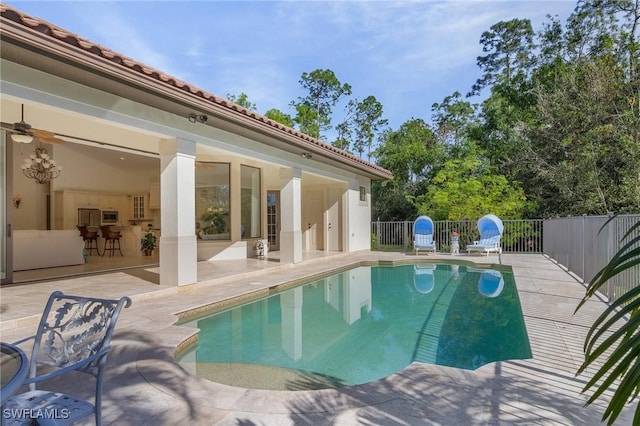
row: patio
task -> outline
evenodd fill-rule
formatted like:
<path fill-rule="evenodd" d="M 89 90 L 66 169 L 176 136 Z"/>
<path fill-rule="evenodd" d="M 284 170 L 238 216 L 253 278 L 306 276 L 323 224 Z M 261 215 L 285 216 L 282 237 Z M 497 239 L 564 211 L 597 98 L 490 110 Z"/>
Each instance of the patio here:
<path fill-rule="evenodd" d="M 472 371 L 415 363 L 386 379 L 363 385 L 332 390 L 310 391 L 264 391 L 231 387 L 193 377 L 176 364 L 173 357 L 177 347 L 194 334 L 195 330 L 173 325 L 179 312 L 242 295 L 366 260 L 407 260 L 415 257 L 398 253 L 361 252 L 344 255 L 316 256 L 296 265 L 253 259 L 198 264 L 198 284 L 187 288 L 165 287 L 157 285 L 157 267 L 134 269 L 1 288 L 2 340 L 10 342 L 33 333 L 46 298 L 55 289 L 70 293 L 113 298 L 128 295 L 133 299 L 132 307 L 122 312 L 108 360 L 103 401 L 103 420 L 105 424 L 122 425 L 190 423 L 206 425 L 257 424 L 310 424 L 455 425 L 502 424 L 599 425 L 604 406 L 600 401 L 584 409 L 585 396 L 580 393 L 586 377 L 574 377 L 581 360 L 584 337 L 592 321 L 605 307 L 604 303 L 592 300 L 574 316 L 575 307 L 585 288 L 571 275 L 543 255 L 503 254 L 502 261 L 513 268 L 533 354 L 533 359 L 494 363 Z M 616 424 L 632 424 L 632 406 L 625 411 Z M 75 391 L 91 395 L 91 383 L 72 384 Z M 457 258 L 464 261 L 487 262 L 487 257 L 462 255 Z M 451 256 L 440 254 L 434 258 L 451 260 Z M 497 262 L 497 256 L 491 255 L 488 261 Z"/>

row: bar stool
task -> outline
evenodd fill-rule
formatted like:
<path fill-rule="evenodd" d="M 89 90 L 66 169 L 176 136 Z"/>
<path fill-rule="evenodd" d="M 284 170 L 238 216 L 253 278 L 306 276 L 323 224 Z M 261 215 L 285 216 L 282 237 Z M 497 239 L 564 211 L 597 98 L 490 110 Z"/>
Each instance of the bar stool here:
<path fill-rule="evenodd" d="M 112 230 L 110 225 L 104 225 L 100 227 L 102 236 L 105 240 L 104 248 L 102 256 L 108 251 L 110 252 L 110 256 L 113 256 L 115 249 L 116 251 L 115 242 L 118 246 L 117 249 L 121 256 L 124 254 L 121 251 L 120 244 L 121 232 Z"/>
<path fill-rule="evenodd" d="M 98 231 L 90 231 L 86 225 L 78 225 L 77 227 L 82 237 L 85 244 L 85 248 L 88 252 L 90 256 L 94 248 L 99 256 L 100 255 L 98 243 L 97 241 L 98 237 Z"/>

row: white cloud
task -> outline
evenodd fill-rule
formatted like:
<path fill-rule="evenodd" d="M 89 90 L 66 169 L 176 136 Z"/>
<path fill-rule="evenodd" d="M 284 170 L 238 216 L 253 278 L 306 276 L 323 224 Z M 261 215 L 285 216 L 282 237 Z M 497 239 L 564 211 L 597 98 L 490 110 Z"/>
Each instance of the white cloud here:
<path fill-rule="evenodd" d="M 319 68 L 331 68 L 341 81 L 350 83 L 358 99 L 372 94 L 382 102 L 393 127 L 412 117 L 429 117 L 431 104 L 456 91 L 466 93 L 480 73 L 476 65 L 476 57 L 482 53 L 479 41 L 481 34 L 497 21 L 530 18 L 537 30 L 546 13 L 559 14 L 564 20 L 576 3 L 565 1 L 535 1 L 451 0 L 446 1 L 276 1 L 108 2 L 14 2 L 18 8 L 36 10 L 34 14 L 130 57 L 221 96 L 245 92 L 261 113 L 274 107 L 290 113 L 288 103 L 301 94 L 298 82 L 301 74 Z"/>

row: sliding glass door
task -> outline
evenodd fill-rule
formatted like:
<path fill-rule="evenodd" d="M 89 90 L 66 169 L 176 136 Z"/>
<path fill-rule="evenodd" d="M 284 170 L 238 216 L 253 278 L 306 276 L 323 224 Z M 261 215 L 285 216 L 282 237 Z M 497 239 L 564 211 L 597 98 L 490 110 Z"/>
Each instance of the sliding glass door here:
<path fill-rule="evenodd" d="M 11 232 L 12 232 L 12 216 L 13 202 L 11 201 L 13 196 L 12 192 L 12 162 L 8 160 L 12 158 L 12 146 L 9 142 L 5 132 L 0 132 L 0 195 L 0 229 L 0 283 L 3 284 L 12 282 L 12 260 L 13 256 Z"/>

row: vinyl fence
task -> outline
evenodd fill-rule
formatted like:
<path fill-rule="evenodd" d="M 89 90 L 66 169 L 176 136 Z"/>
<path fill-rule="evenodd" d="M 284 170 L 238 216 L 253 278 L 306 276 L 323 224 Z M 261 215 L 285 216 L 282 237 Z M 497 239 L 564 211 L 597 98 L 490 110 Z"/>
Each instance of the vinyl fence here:
<path fill-rule="evenodd" d="M 539 219 L 529 220 L 504 220 L 504 231 L 501 243 L 503 252 L 512 253 L 542 253 L 543 243 L 543 237 L 542 228 L 543 220 Z M 372 250 L 407 251 L 412 250 L 413 234 L 413 221 L 405 221 L 383 222 L 372 222 Z M 467 245 L 480 238 L 476 227 L 477 221 L 434 221 L 434 238 L 437 251 L 449 252 L 452 232 L 456 231 L 459 236 L 460 252 L 464 251 Z"/>
<path fill-rule="evenodd" d="M 618 215 L 603 228 L 610 218 L 606 216 L 586 216 L 549 219 L 544 221 L 543 232 L 545 237 L 543 247 L 544 253 L 580 277 L 586 282 L 590 282 L 593 278 L 608 262 L 613 256 L 627 241 L 622 238 L 630 228 L 640 220 L 640 215 Z M 614 299 L 633 287 L 640 285 L 640 264 L 635 267 L 623 272 L 612 279 L 601 291 L 609 300 Z"/>

